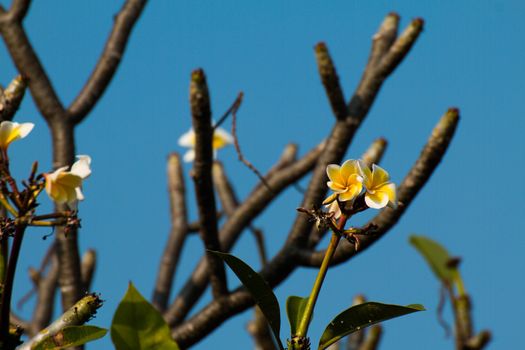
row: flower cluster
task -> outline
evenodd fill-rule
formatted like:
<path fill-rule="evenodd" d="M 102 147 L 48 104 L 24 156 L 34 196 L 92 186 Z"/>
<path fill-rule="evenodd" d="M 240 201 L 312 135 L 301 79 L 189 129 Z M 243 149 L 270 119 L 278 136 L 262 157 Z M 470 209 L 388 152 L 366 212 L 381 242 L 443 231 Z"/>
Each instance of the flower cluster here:
<path fill-rule="evenodd" d="M 390 181 L 388 173 L 382 168 L 374 164 L 371 170 L 362 160 L 347 160 L 341 166 L 334 164 L 328 165 L 326 171 L 329 178 L 327 185 L 334 193 L 327 198 L 323 203 L 328 207 L 329 212 L 333 212 L 336 218 L 341 216 L 340 202 L 351 202 L 355 200 L 364 193 L 364 201 L 369 208 L 380 209 L 388 205 L 394 207 L 397 205 L 396 192 L 396 187 L 394 183 Z"/>
<path fill-rule="evenodd" d="M 42 174 L 45 180 L 45 189 L 50 198 L 58 204 L 66 203 L 69 205 L 75 205 L 78 200 L 84 199 L 81 189 L 82 181 L 90 175 L 91 171 L 90 167 L 91 159 L 88 155 L 77 156 L 78 160 L 72 165 L 68 172 L 68 166 L 62 167 L 51 173 Z M 13 141 L 24 138 L 33 130 L 34 123 L 19 123 L 8 121 L 4 121 L 0 123 L 0 148 L 3 152 L 3 156 L 7 157 L 7 150 L 9 146 Z"/>
<path fill-rule="evenodd" d="M 195 149 L 196 137 L 195 132 L 192 127 L 188 132 L 184 133 L 179 139 L 178 142 L 179 146 L 188 147 L 189 149 L 185 154 L 183 158 L 184 162 L 190 162 L 194 161 L 195 157 Z M 214 129 L 212 142 L 212 146 L 214 153 L 214 157 L 216 157 L 216 151 L 234 142 L 233 137 L 225 130 L 219 127 Z"/>

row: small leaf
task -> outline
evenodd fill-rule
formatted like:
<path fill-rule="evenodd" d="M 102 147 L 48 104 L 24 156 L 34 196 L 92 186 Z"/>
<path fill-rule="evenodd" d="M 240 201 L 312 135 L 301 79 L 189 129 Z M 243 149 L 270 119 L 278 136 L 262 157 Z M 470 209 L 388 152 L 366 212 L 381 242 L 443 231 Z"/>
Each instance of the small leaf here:
<path fill-rule="evenodd" d="M 32 346 L 32 350 L 58 350 L 78 346 L 97 339 L 101 338 L 106 335 L 107 329 L 94 326 L 83 325 L 81 326 L 69 326 L 64 328 L 56 334 L 46 337 L 36 344 Z"/>
<path fill-rule="evenodd" d="M 116 350 L 179 350 L 178 346 L 171 337 L 169 328 L 161 315 L 130 283 L 126 294 L 120 303 L 114 315 L 111 330 L 111 337 Z"/>
<path fill-rule="evenodd" d="M 319 343 L 319 350 L 323 350 L 343 337 L 349 334 L 360 330 L 364 328 L 386 320 L 419 311 L 425 310 L 422 305 L 416 304 L 405 306 L 385 304 L 374 302 L 367 302 L 349 308 L 335 317 L 326 328 Z"/>
<path fill-rule="evenodd" d="M 272 290 L 263 278 L 248 265 L 238 258 L 230 254 L 214 251 L 209 251 L 222 258 L 237 276 L 242 283 L 248 290 L 261 310 L 269 324 L 281 350 L 284 348 L 280 340 L 280 309 L 278 301 Z"/>
<path fill-rule="evenodd" d="M 424 258 L 437 277 L 445 283 L 451 283 L 457 275 L 457 269 L 448 265 L 451 258 L 448 252 L 442 245 L 427 237 L 423 236 L 412 235 L 410 238 L 410 242 L 419 252 Z"/>
<path fill-rule="evenodd" d="M 289 296 L 286 302 L 286 310 L 288 317 L 290 325 L 291 333 L 292 336 L 295 335 L 301 321 L 308 299 L 308 297 L 304 298 L 297 296 Z"/>

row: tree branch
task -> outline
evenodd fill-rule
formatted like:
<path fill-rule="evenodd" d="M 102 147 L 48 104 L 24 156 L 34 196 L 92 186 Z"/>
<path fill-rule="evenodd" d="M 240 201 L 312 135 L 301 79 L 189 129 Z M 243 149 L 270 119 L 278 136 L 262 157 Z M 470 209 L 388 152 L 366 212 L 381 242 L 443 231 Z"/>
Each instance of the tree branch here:
<path fill-rule="evenodd" d="M 344 120 L 347 116 L 348 111 L 345 100 L 343 91 L 340 85 L 339 78 L 327 47 L 325 43 L 321 42 L 315 46 L 315 51 L 319 73 L 333 112 L 337 119 Z"/>
<path fill-rule="evenodd" d="M 171 153 L 168 159 L 168 188 L 171 212 L 171 231 L 161 261 L 156 284 L 152 299 L 154 306 L 163 313 L 166 309 L 174 279 L 176 269 L 188 230 L 187 215 L 185 197 L 185 187 L 182 166 L 180 156 L 176 153 Z"/>
<path fill-rule="evenodd" d="M 209 251 L 221 251 L 221 246 L 219 242 L 216 214 L 216 207 L 212 177 L 213 151 L 212 145 L 213 135 L 213 128 L 211 120 L 211 112 L 208 89 L 205 76 L 203 71 L 199 69 L 192 72 L 190 88 L 190 100 L 192 115 L 192 122 L 195 133 L 195 159 L 192 174 L 192 178 L 194 182 L 199 215 L 200 227 L 200 236 L 204 244 L 206 250 L 205 254 L 207 262 L 210 268 L 210 278 L 213 294 L 215 298 L 226 293 L 227 291 L 225 272 L 223 261 L 217 256 Z"/>
<path fill-rule="evenodd" d="M 104 49 L 90 77 L 81 91 L 72 103 L 68 109 L 68 113 L 74 124 L 80 123 L 92 109 L 103 94 L 111 81 L 119 65 L 127 45 L 132 29 L 140 16 L 146 4 L 147 0 L 126 0 L 120 12 L 116 15 L 113 28 L 107 41 Z"/>

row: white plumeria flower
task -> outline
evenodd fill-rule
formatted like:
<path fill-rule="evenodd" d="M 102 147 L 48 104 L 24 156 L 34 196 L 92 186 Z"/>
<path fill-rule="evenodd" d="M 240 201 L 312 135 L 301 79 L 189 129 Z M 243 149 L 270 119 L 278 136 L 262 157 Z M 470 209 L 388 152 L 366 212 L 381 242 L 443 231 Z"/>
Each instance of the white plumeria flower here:
<path fill-rule="evenodd" d="M 365 201 L 369 208 L 380 209 L 388 205 L 389 207 L 396 208 L 397 204 L 396 186 L 390 179 L 388 172 L 374 163 L 371 170 L 364 162 L 360 161 L 359 166 L 363 174 L 364 178 L 363 184 L 366 189 Z"/>
<path fill-rule="evenodd" d="M 45 174 L 45 189 L 51 199 L 59 204 L 67 203 L 69 205 L 75 205 L 77 201 L 85 199 L 81 189 L 82 181 L 91 174 L 90 164 L 92 159 L 86 155 L 80 155 L 76 157 L 79 159 L 71 166 L 71 170 L 67 172 L 68 166 L 59 168 L 52 173 Z"/>
<path fill-rule="evenodd" d="M 4 121 L 0 123 L 0 148 L 7 149 L 11 142 L 26 137 L 31 131 L 34 127 L 34 123 L 19 123 L 8 121 Z"/>
<path fill-rule="evenodd" d="M 183 158 L 184 162 L 190 162 L 194 161 L 195 157 L 195 147 L 196 135 L 192 127 L 188 132 L 184 133 L 179 139 L 178 142 L 179 146 L 188 147 L 189 149 L 185 154 Z M 233 137 L 225 130 L 219 127 L 214 129 L 212 144 L 214 155 L 214 159 L 216 156 L 216 151 L 234 142 Z"/>

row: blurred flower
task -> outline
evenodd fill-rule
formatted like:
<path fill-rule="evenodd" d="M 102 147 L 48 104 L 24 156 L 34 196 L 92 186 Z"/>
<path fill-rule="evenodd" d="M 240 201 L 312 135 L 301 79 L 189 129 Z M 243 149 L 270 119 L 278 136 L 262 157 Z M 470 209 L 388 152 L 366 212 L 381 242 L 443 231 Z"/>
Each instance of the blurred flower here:
<path fill-rule="evenodd" d="M 82 181 L 91 174 L 90 164 L 92 159 L 86 155 L 80 155 L 76 157 L 79 159 L 71 166 L 71 170 L 67 172 L 68 166 L 59 168 L 52 173 L 45 174 L 45 189 L 52 200 L 59 204 L 66 203 L 74 205 L 78 199 L 83 201 L 84 197 L 81 190 Z"/>
<path fill-rule="evenodd" d="M 359 166 L 363 175 L 364 179 L 363 183 L 365 188 L 366 188 L 365 199 L 366 204 L 371 208 L 380 209 L 388 205 L 392 207 L 397 207 L 396 188 L 394 183 L 390 181 L 388 173 L 382 168 L 374 164 L 372 166 L 372 171 L 364 162 L 360 161 Z"/>
<path fill-rule="evenodd" d="M 363 187 L 363 180 L 357 160 L 346 160 L 341 166 L 334 164 L 328 164 L 326 171 L 330 181 L 327 182 L 327 186 L 337 194 L 338 200 L 342 202 L 352 200 L 358 196 L 361 192 Z"/>
<path fill-rule="evenodd" d="M 7 149 L 10 143 L 18 139 L 26 137 L 30 133 L 34 126 L 34 123 L 19 123 L 8 121 L 4 121 L 0 123 L 0 148 Z"/>
<path fill-rule="evenodd" d="M 181 146 L 190 148 L 185 154 L 183 158 L 184 162 L 192 162 L 195 157 L 195 143 L 196 139 L 194 131 L 192 127 L 188 132 L 185 133 L 179 138 L 178 143 Z M 214 129 L 213 139 L 212 142 L 212 146 L 214 153 L 214 157 L 216 157 L 216 151 L 234 142 L 233 137 L 225 130 L 219 127 Z"/>

